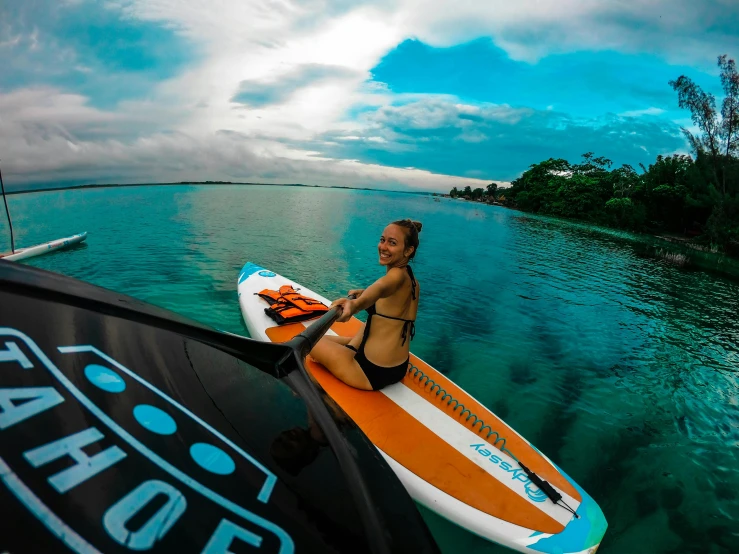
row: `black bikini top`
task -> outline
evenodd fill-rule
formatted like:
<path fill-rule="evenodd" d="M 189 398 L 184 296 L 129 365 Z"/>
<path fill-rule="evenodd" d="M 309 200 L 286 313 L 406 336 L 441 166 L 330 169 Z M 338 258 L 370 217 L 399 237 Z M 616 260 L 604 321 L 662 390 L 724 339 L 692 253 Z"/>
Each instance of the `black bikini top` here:
<path fill-rule="evenodd" d="M 413 340 L 415 333 L 415 320 L 412 320 L 395 317 L 377 313 L 375 304 L 371 304 L 366 310 L 370 317 L 375 315 L 383 318 L 405 322 L 402 329 L 401 337 L 403 340 L 402 344 L 404 344 L 410 335 L 410 340 Z M 410 266 L 406 266 L 411 282 L 412 291 L 411 289 L 412 299 L 416 300 L 416 290 L 417 284 L 414 275 Z"/>

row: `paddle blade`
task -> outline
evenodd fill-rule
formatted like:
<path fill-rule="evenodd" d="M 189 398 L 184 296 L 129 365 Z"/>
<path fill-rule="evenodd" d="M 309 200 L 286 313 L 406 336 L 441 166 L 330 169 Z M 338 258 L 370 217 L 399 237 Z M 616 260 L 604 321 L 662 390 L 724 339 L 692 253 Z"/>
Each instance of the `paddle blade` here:
<path fill-rule="evenodd" d="M 244 354 L 240 359 L 212 346 L 218 332 L 164 311 L 90 285 L 5 261 L 0 264 L 0 552 L 193 552 L 213 554 L 231 552 L 367 552 L 370 543 L 342 469 L 302 398 L 283 380 L 270 375 L 271 356 L 287 346 L 266 345 L 231 335 L 228 349 L 241 344 Z M 330 410 L 370 489 L 391 552 L 437 552 L 437 548 L 410 497 L 375 448 L 338 407 Z M 253 345 L 255 365 L 247 363 Z M 197 340 L 197 329 L 203 330 L 205 340 Z"/>

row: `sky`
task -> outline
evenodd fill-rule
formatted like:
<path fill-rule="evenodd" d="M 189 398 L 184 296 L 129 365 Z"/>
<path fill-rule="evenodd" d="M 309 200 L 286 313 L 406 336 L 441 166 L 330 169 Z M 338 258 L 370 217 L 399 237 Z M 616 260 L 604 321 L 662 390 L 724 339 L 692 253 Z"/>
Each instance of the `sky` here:
<path fill-rule="evenodd" d="M 0 164 L 7 189 L 96 183 L 127 183 L 213 180 L 351 186 L 401 190 L 448 192 L 450 188 L 510 182 L 535 163 L 555 156 L 575 162 L 588 150 L 613 160 L 615 166 L 653 162 L 656 156 L 690 152 L 679 127 L 691 127 L 690 114 L 680 109 L 668 81 L 684 74 L 721 98 L 716 56 L 739 56 L 739 3 L 735 0 L 484 0 L 377 0 L 373 2 L 342 0 L 5 0 L 0 3 Z"/>

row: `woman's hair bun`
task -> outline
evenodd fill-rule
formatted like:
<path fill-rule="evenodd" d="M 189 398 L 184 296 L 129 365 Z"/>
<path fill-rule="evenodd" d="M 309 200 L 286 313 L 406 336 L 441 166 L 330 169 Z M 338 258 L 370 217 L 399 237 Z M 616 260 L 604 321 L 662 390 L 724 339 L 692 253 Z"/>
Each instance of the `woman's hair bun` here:
<path fill-rule="evenodd" d="M 413 251 L 409 258 L 409 259 L 413 259 L 417 251 L 419 244 L 419 239 L 418 235 L 421 231 L 422 225 L 420 222 L 411 220 L 410 218 L 395 221 L 391 224 L 397 225 L 406 229 L 405 236 L 405 247 L 413 247 Z M 412 232 L 415 229 L 416 233 Z"/>

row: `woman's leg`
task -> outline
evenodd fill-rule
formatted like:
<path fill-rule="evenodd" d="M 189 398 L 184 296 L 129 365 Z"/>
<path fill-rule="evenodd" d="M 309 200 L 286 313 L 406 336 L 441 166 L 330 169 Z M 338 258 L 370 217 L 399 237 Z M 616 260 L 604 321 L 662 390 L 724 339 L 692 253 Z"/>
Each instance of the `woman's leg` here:
<path fill-rule="evenodd" d="M 361 328 L 358 331 L 353 337 L 347 337 L 335 335 L 324 335 L 324 338 L 345 346 L 350 345 L 357 349 L 361 342 L 364 332 L 365 324 L 362 324 Z"/>
<path fill-rule="evenodd" d="M 364 390 L 372 390 L 372 386 L 359 365 L 354 358 L 355 352 L 331 340 L 327 340 L 329 337 L 323 337 L 314 347 L 311 351 L 310 354 L 317 362 L 321 364 L 336 377 L 345 383 L 352 387 Z"/>
<path fill-rule="evenodd" d="M 324 335 L 323 339 L 324 338 L 331 341 L 341 345 L 347 345 L 351 341 L 353 337 L 347 337 L 335 335 Z"/>

